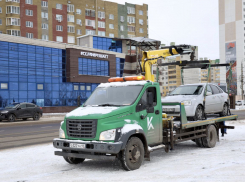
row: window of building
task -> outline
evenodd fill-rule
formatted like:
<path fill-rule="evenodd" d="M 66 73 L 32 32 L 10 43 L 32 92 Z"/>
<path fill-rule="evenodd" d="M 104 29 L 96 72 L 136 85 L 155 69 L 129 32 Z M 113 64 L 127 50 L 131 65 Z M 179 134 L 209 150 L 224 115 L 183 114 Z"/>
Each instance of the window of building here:
<path fill-rule="evenodd" d="M 12 30 L 7 30 L 7 34 L 16 36 L 20 36 L 20 30 L 14 30 L 10 29 Z"/>
<path fill-rule="evenodd" d="M 143 11 L 141 10 L 139 10 L 139 15 L 143 15 Z"/>
<path fill-rule="evenodd" d="M 5 13 L 10 14 L 20 14 L 20 7 L 16 6 L 7 6 L 6 9 L 7 12 Z M 2 10 L 1 8 L 1 12 L 2 14 Z"/>
<path fill-rule="evenodd" d="M 124 22 L 124 16 L 120 16 L 120 21 L 123 22 Z"/>
<path fill-rule="evenodd" d="M 95 20 L 91 20 L 87 19 L 85 21 L 86 26 L 91 26 L 95 28 Z"/>
<path fill-rule="evenodd" d="M 76 9 L 76 14 L 80 14 L 80 16 L 82 12 L 81 9 Z"/>
<path fill-rule="evenodd" d="M 109 76 L 109 62 L 104 60 L 91 59 L 83 58 L 78 58 L 78 67 L 79 75 L 87 75 L 104 76 Z M 88 86 L 87 89 L 88 91 Z"/>
<path fill-rule="evenodd" d="M 0 19 L 0 25 L 2 25 L 2 19 Z"/>
<path fill-rule="evenodd" d="M 37 90 L 43 90 L 44 88 L 44 84 L 37 84 Z"/>
<path fill-rule="evenodd" d="M 6 0 L 6 2 L 13 2 L 20 3 L 20 0 Z"/>
<path fill-rule="evenodd" d="M 123 31 L 124 31 L 124 26 L 122 25 L 120 25 L 120 30 Z"/>
<path fill-rule="evenodd" d="M 92 30 L 86 29 L 86 35 L 95 35 L 95 30 Z"/>
<path fill-rule="evenodd" d="M 77 85 L 73 85 L 73 90 L 79 90 L 79 86 Z"/>
<path fill-rule="evenodd" d="M 76 22 L 78 25 L 82 25 L 82 20 L 81 19 L 77 19 Z"/>
<path fill-rule="evenodd" d="M 127 14 L 135 14 L 135 8 L 131 7 L 127 7 Z"/>
<path fill-rule="evenodd" d="M 86 90 L 89 91 L 91 90 L 91 86 L 86 86 Z"/>
<path fill-rule="evenodd" d="M 109 24 L 109 28 L 111 29 L 114 29 L 114 24 Z"/>
<path fill-rule="evenodd" d="M 56 25 L 56 31 L 63 31 L 63 26 L 59 25 Z"/>
<path fill-rule="evenodd" d="M 114 38 L 114 34 L 113 33 L 109 33 L 109 37 Z"/>
<path fill-rule="evenodd" d="M 44 18 L 48 19 L 48 13 L 46 12 L 41 12 L 41 17 Z"/>
<path fill-rule="evenodd" d="M 56 4 L 56 9 L 62 10 L 62 4 Z"/>
<path fill-rule="evenodd" d="M 75 33 L 75 27 L 73 26 L 67 26 L 67 31 L 70 33 Z"/>
<path fill-rule="evenodd" d="M 98 36 L 105 36 L 105 31 L 98 31 Z"/>
<path fill-rule="evenodd" d="M 56 41 L 59 42 L 63 42 L 63 37 L 61 36 L 56 36 Z"/>
<path fill-rule="evenodd" d="M 135 23 L 135 17 L 128 16 L 127 18 L 127 22 L 130 23 L 128 24 Z"/>
<path fill-rule="evenodd" d="M 142 25 L 143 25 L 143 19 L 139 19 L 139 24 Z"/>
<path fill-rule="evenodd" d="M 67 21 L 70 22 L 74 22 L 74 15 L 67 15 Z"/>
<path fill-rule="evenodd" d="M 139 31 L 139 33 L 144 33 L 144 32 L 143 28 L 140 28 Z"/>
<path fill-rule="evenodd" d="M 42 40 L 49 40 L 49 36 L 48 35 L 44 35 L 43 33 L 42 38 Z"/>
<path fill-rule="evenodd" d="M 128 33 L 128 38 L 132 38 L 136 36 L 135 35 L 129 34 Z"/>
<path fill-rule="evenodd" d="M 33 4 L 33 0 L 25 0 L 26 5 L 27 4 L 31 4 L 32 5 Z"/>
<path fill-rule="evenodd" d="M 114 19 L 114 15 L 113 14 L 109 14 L 109 19 L 115 20 Z"/>
<path fill-rule="evenodd" d="M 82 30 L 81 29 L 77 29 L 77 35 L 81 35 L 82 34 Z"/>
<path fill-rule="evenodd" d="M 56 19 L 59 23 L 60 22 L 63 20 L 63 16 L 58 14 L 56 14 Z"/>
<path fill-rule="evenodd" d="M 42 29 L 48 29 L 48 24 L 44 23 L 42 23 Z"/>
<path fill-rule="evenodd" d="M 80 90 L 85 90 L 85 86 L 83 85 L 81 85 L 80 88 Z"/>
<path fill-rule="evenodd" d="M 11 25 L 20 26 L 20 18 L 6 18 L 6 25 Z"/>
<path fill-rule="evenodd" d="M 105 28 L 105 22 L 99 21 L 98 22 L 98 27 L 101 28 Z"/>
<path fill-rule="evenodd" d="M 1 89 L 8 89 L 8 83 L 1 83 Z"/>
<path fill-rule="evenodd" d="M 98 11 L 98 18 L 103 19 L 105 19 L 105 12 Z"/>
<path fill-rule="evenodd" d="M 30 10 L 26 9 L 26 15 L 29 16 L 33 16 L 33 10 Z"/>
<path fill-rule="evenodd" d="M 73 36 L 68 36 L 68 43 L 70 43 L 74 44 L 75 42 L 75 37 Z"/>
<path fill-rule="evenodd" d="M 74 12 L 74 5 L 72 4 L 67 4 L 67 12 Z"/>
<path fill-rule="evenodd" d="M 48 7 L 48 1 L 41 1 L 41 6 L 44 7 Z"/>
<path fill-rule="evenodd" d="M 0 7 L 0 13 L 2 13 L 2 7 Z"/>
<path fill-rule="evenodd" d="M 131 32 L 135 32 L 135 27 L 133 26 L 128 26 L 128 31 Z"/>
<path fill-rule="evenodd" d="M 124 35 L 121 35 L 122 40 L 124 37 L 125 39 Z"/>
<path fill-rule="evenodd" d="M 85 9 L 85 16 L 95 17 L 95 10 Z"/>
<path fill-rule="evenodd" d="M 33 27 L 33 22 L 30 21 L 26 21 L 26 27 L 34 28 Z"/>
<path fill-rule="evenodd" d="M 26 37 L 29 38 L 33 38 L 33 33 L 26 33 Z"/>

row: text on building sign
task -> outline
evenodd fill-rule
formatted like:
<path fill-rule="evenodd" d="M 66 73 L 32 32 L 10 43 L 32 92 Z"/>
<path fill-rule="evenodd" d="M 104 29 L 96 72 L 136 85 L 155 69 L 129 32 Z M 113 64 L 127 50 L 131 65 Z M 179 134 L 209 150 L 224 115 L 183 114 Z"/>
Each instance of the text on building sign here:
<path fill-rule="evenodd" d="M 99 58 L 108 59 L 108 55 L 95 53 L 87 52 L 81 52 L 81 55 L 84 56 L 96 57 Z"/>

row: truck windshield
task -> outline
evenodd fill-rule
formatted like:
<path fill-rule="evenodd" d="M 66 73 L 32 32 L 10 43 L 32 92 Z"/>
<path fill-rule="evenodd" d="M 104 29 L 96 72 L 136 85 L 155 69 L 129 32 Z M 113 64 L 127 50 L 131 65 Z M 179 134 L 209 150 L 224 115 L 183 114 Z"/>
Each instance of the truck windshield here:
<path fill-rule="evenodd" d="M 85 103 L 84 106 L 120 106 L 129 105 L 133 104 L 143 87 L 144 86 L 120 86 L 116 87 L 98 87 L 89 98 Z"/>
<path fill-rule="evenodd" d="M 200 95 L 202 93 L 203 87 L 202 85 L 185 85 L 187 86 L 182 86 L 178 87 L 173 91 L 170 93 L 170 96 L 177 95 Z"/>

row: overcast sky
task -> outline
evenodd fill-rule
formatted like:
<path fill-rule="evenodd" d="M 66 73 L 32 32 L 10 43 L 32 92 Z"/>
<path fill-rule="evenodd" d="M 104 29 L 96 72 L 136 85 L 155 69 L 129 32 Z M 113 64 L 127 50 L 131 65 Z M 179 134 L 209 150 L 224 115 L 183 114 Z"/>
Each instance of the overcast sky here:
<path fill-rule="evenodd" d="M 199 57 L 208 57 L 208 59 L 219 59 L 219 34 L 218 11 L 218 0 L 126 0 L 109 0 L 107 1 L 116 2 L 122 4 L 126 2 L 134 4 L 148 4 L 149 32 L 149 38 L 161 40 L 162 43 L 168 45 L 172 42 L 176 42 L 176 45 L 180 44 L 184 44 L 197 45 L 199 48 Z"/>

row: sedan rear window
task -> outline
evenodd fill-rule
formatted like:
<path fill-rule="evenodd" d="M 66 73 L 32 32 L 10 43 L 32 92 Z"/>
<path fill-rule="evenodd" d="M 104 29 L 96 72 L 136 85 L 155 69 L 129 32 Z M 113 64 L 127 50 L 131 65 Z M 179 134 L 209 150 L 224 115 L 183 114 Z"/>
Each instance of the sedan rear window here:
<path fill-rule="evenodd" d="M 174 95 L 200 95 L 202 93 L 203 87 L 202 85 L 187 85 L 185 86 L 181 86 L 177 88 L 169 94 L 171 95 L 169 96 Z"/>

